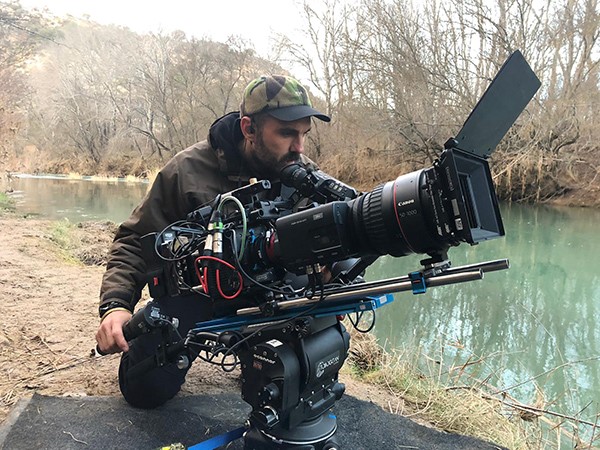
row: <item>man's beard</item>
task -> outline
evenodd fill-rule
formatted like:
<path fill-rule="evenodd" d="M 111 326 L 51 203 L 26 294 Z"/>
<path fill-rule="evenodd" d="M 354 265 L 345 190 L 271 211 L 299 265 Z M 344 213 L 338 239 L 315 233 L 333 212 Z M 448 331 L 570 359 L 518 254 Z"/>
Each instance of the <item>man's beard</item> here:
<path fill-rule="evenodd" d="M 258 172 L 257 175 L 271 179 L 274 178 L 279 178 L 280 173 L 283 168 L 293 163 L 301 161 L 301 154 L 296 152 L 288 152 L 284 155 L 279 157 L 273 155 L 265 145 L 261 135 L 259 133 L 254 146 L 254 150 L 251 154 L 252 166 Z"/>

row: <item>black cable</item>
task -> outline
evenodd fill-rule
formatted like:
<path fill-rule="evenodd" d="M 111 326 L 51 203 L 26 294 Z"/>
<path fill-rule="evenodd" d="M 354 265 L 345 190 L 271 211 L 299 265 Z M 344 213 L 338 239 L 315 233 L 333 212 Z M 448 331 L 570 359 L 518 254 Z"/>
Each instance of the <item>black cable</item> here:
<path fill-rule="evenodd" d="M 225 360 L 228 355 L 227 348 L 224 344 L 218 344 L 219 335 L 217 333 L 205 332 L 194 333 L 192 328 L 188 333 L 188 341 L 186 345 L 190 346 L 201 347 L 197 357 L 208 363 L 220 366 L 224 372 L 232 372 L 240 363 L 239 358 L 233 353 L 234 361 L 228 364 Z M 198 342 L 198 339 L 213 342 L 218 345 L 211 346 L 204 343 Z M 219 362 L 214 361 L 221 352 L 224 355 Z M 232 331 L 235 334 L 239 336 L 237 337 L 244 338 L 238 332 Z M 205 357 L 202 352 L 206 353 Z"/>
<path fill-rule="evenodd" d="M 317 271 L 315 266 L 312 265 L 313 272 L 310 278 L 311 290 L 311 297 L 317 290 L 317 283 L 320 294 L 319 300 L 307 309 L 301 311 L 287 319 L 283 319 L 275 323 L 270 323 L 260 327 L 248 336 L 244 337 L 226 350 L 222 351 L 227 347 L 221 347 L 211 350 L 211 356 L 208 355 L 209 349 L 204 348 L 198 353 L 198 357 L 202 360 L 209 363 L 220 365 L 225 372 L 232 372 L 240 363 L 239 359 L 235 353 L 238 348 L 246 343 L 252 338 L 258 334 L 272 327 L 278 326 L 283 327 L 298 318 L 304 315 L 308 315 L 324 301 L 325 297 L 325 288 L 321 272 Z M 268 291 L 283 295 L 287 299 L 288 295 L 292 294 L 296 297 L 306 291 L 306 286 L 298 291 L 277 289 L 263 284 L 254 279 L 245 271 L 237 257 L 234 258 L 236 267 L 245 278 L 255 285 Z M 158 243 L 161 237 L 170 229 L 174 227 L 189 226 L 193 227 L 200 226 L 198 230 L 191 228 L 186 231 L 193 233 L 199 233 L 206 232 L 204 226 L 184 220 L 175 222 L 164 229 L 160 232 L 155 241 L 155 250 L 161 259 L 168 261 L 176 261 L 187 255 L 185 255 L 172 259 L 162 256 L 158 250 Z M 230 243 L 234 255 L 237 255 L 237 243 L 235 237 L 235 229 L 229 229 L 230 233 L 227 233 L 227 237 Z M 182 247 L 187 251 L 195 241 L 195 236 L 188 243 L 183 245 L 177 252 L 178 255 L 183 252 Z M 186 345 L 191 346 L 202 346 L 205 344 L 188 340 Z M 219 353 L 224 353 L 220 363 L 215 363 L 214 360 Z M 233 363 L 225 363 L 225 359 L 231 355 L 236 359 Z M 202 351 L 206 352 L 207 356 L 200 356 Z"/>
<path fill-rule="evenodd" d="M 296 314 L 289 318 L 283 321 L 283 326 L 304 315 L 307 315 L 315 309 L 324 301 L 325 297 L 325 293 L 323 280 L 321 272 L 313 272 L 318 276 L 314 277 L 319 281 L 320 296 L 318 301 L 310 307 L 308 309 L 300 311 Z M 271 327 L 276 325 L 280 326 L 279 322 L 274 324 L 268 324 L 261 328 L 242 340 L 243 341 L 248 340 L 259 332 L 261 332 Z M 238 345 L 241 341 L 237 343 Z"/>
<path fill-rule="evenodd" d="M 223 357 L 220 364 L 222 370 L 227 373 L 232 372 L 240 365 L 240 361 L 238 356 L 235 354 L 232 355 L 234 358 L 234 363 L 225 364 L 225 359 L 230 355 L 228 352 L 224 352 Z"/>
<path fill-rule="evenodd" d="M 356 315 L 356 320 L 352 320 L 352 314 L 349 314 L 348 317 L 349 320 L 353 326 L 355 330 L 361 333 L 368 333 L 374 328 L 376 320 L 376 315 L 374 310 L 371 310 L 372 316 L 371 322 L 368 328 L 367 329 L 363 329 L 359 328 L 359 323 L 363 316 L 364 312 L 359 312 L 355 313 Z"/>
<path fill-rule="evenodd" d="M 181 220 L 168 225 L 156 236 L 154 247 L 155 252 L 158 256 L 161 259 L 168 262 L 175 262 L 184 258 L 194 252 L 202 242 L 202 238 L 206 237 L 207 230 L 202 225 L 187 221 L 188 220 Z M 158 245 L 163 239 L 164 234 L 176 227 L 182 228 L 184 226 L 188 227 L 186 231 L 194 236 L 186 243 L 182 243 L 180 248 L 175 252 L 173 251 L 171 243 L 169 250 L 172 256 L 173 257 L 166 257 L 162 255 L 158 246 Z M 182 235 L 175 231 L 176 235 L 175 239 L 177 239 L 179 243 Z"/>
<path fill-rule="evenodd" d="M 253 284 L 266 290 L 286 296 L 292 294 L 296 295 L 300 295 L 304 292 L 305 288 L 297 292 L 292 290 L 291 292 L 264 285 L 251 277 L 244 269 L 238 259 L 234 258 L 236 267 L 242 274 L 248 280 Z M 228 236 L 234 255 L 237 255 L 237 244 L 235 238 L 235 230 L 229 230 Z"/>
<path fill-rule="evenodd" d="M 313 264 L 311 267 L 311 271 L 308 275 L 308 288 L 305 294 L 306 298 L 311 299 L 313 299 L 312 298 L 316 292 L 316 282 L 315 267 Z"/>
<path fill-rule="evenodd" d="M 173 322 L 163 318 L 159 318 L 156 322 L 158 324 L 162 323 L 166 326 L 171 328 L 171 330 L 175 333 L 177 338 L 182 342 L 183 338 L 179 332 L 178 328 L 173 324 Z M 157 329 L 160 327 L 157 325 L 152 327 L 154 328 L 152 329 Z"/>
<path fill-rule="evenodd" d="M 217 362 L 215 360 L 220 353 L 224 353 L 226 349 L 225 345 L 211 350 L 204 348 L 198 353 L 197 358 L 207 363 L 215 365 L 220 366 L 224 372 L 230 372 L 234 370 L 240 363 L 239 358 L 234 353 L 234 362 L 230 363 L 225 362 L 224 358 Z M 188 345 L 199 346 L 204 345 L 199 343 L 194 342 L 189 342 Z M 205 352 L 206 356 L 203 354 Z"/>
<path fill-rule="evenodd" d="M 50 38 L 39 33 L 14 23 L 14 19 L 9 18 L 0 16 L 0 21 L 9 26 L 32 35 L 49 41 L 57 45 L 65 47 L 75 51 L 80 52 L 80 50 L 76 48 L 63 43 L 58 42 Z"/>
<path fill-rule="evenodd" d="M 253 337 L 257 334 L 275 326 L 283 326 L 304 315 L 307 315 L 315 309 L 324 301 L 325 297 L 324 293 L 324 289 L 321 289 L 320 299 L 313 305 L 306 310 L 300 311 L 298 313 L 287 319 L 282 319 L 282 322 L 272 323 L 266 324 L 265 326 L 261 327 L 229 348 L 227 352 L 226 351 L 226 356 L 232 352 L 233 352 L 235 348 L 244 343 Z M 323 288 L 322 278 L 321 280 L 321 288 Z"/>

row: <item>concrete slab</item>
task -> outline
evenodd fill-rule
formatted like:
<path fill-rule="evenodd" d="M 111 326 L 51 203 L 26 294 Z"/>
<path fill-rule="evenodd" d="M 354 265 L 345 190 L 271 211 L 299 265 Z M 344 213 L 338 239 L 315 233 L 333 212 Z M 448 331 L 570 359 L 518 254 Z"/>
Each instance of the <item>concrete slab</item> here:
<path fill-rule="evenodd" d="M 249 406 L 242 401 L 237 393 L 212 396 L 179 396 L 161 407 L 153 410 L 141 410 L 132 408 L 119 397 L 51 397 L 35 395 L 27 402 L 21 402 L 0 429 L 0 448 L 5 450 L 58 449 L 151 449 L 177 442 L 190 446 L 241 426 L 249 411 Z M 472 438 L 453 434 L 442 433 L 417 424 L 406 418 L 388 413 L 376 405 L 346 395 L 335 405 L 334 412 L 338 418 L 338 434 L 343 450 L 395 449 L 484 450 L 501 449 L 499 446 Z M 227 448 L 231 450 L 243 449 L 243 443 L 239 439 Z"/>

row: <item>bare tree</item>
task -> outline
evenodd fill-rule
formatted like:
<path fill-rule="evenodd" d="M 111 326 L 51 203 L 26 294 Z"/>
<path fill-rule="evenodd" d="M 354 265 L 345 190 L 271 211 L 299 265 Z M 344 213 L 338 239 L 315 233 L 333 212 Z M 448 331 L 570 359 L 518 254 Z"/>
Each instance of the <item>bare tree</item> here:
<path fill-rule="evenodd" d="M 92 170 L 102 161 L 110 142 L 120 130 L 119 120 L 120 111 L 114 100 L 119 84 L 123 79 L 120 75 L 120 64 L 127 64 L 123 57 L 124 47 L 117 38 L 127 31 L 109 27 L 100 28 L 90 24 L 66 24 L 64 28 L 64 45 L 49 47 L 34 78 L 38 80 L 38 93 L 30 111 L 52 126 L 51 136 L 43 136 L 39 141 L 68 155 L 70 148 L 72 153 L 92 162 Z"/>
<path fill-rule="evenodd" d="M 224 44 L 187 38 L 183 33 L 138 35 L 126 29 L 100 25 L 87 21 L 66 21 L 60 27 L 63 35 L 60 45 L 49 43 L 30 78 L 37 92 L 29 105 L 28 139 L 42 148 L 64 167 L 87 167 L 87 171 L 106 170 L 123 174 L 133 171 L 141 171 L 154 161 L 163 161 L 182 149 L 204 138 L 207 128 L 216 118 L 237 107 L 243 86 L 267 65 L 271 70 L 273 65 L 258 59 L 242 40 L 232 39 Z"/>
<path fill-rule="evenodd" d="M 26 65 L 35 55 L 41 41 L 51 39 L 52 35 L 41 17 L 38 13 L 24 10 L 17 1 L 2 1 L 0 5 L 0 63 L 0 163 L 9 156 L 9 143 L 14 140 L 23 124 L 23 112 L 29 92 L 25 71 Z"/>
<path fill-rule="evenodd" d="M 544 84 L 538 95 L 494 155 L 496 177 L 502 196 L 512 199 L 542 201 L 582 185 L 599 176 L 598 165 L 592 155 L 598 153 L 597 136 L 592 116 L 598 106 L 599 86 L 599 9 L 597 0 L 536 1 L 532 0 L 430 0 L 424 4 L 403 0 L 368 0 L 350 10 L 334 9 L 335 2 L 328 3 L 324 13 L 306 4 L 304 12 L 310 48 L 287 42 L 290 58 L 305 68 L 330 109 L 338 118 L 337 127 L 325 135 L 341 136 L 340 130 L 347 130 L 356 152 L 337 167 L 355 166 L 350 176 L 362 173 L 356 155 L 387 161 L 382 170 L 397 170 L 398 164 L 413 168 L 433 160 L 447 137 L 457 131 L 508 55 L 517 49 L 521 49 Z M 353 110 L 360 110 L 362 133 L 356 131 L 357 124 L 349 119 Z M 325 154 L 340 158 L 335 149 L 328 149 Z M 323 136 L 322 142 L 331 144 L 336 140 Z M 379 173 L 382 178 L 395 175 Z"/>
<path fill-rule="evenodd" d="M 211 124 L 217 118 L 238 106 L 232 102 L 240 98 L 240 91 L 248 80 L 248 65 L 253 55 L 251 51 L 247 50 L 242 42 L 232 41 L 228 44 L 219 44 L 205 41 L 187 40 L 181 32 L 167 36 L 153 35 L 144 44 L 144 50 L 137 62 L 136 82 L 141 94 L 140 108 L 136 111 L 142 120 L 136 130 L 152 140 L 161 159 L 163 150 L 171 154 L 199 140 L 199 124 Z"/>

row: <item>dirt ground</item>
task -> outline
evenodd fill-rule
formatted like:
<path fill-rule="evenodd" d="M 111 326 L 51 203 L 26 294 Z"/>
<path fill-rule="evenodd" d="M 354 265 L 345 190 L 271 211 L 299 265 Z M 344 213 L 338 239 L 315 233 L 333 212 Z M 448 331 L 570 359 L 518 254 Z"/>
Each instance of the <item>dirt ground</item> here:
<path fill-rule="evenodd" d="M 101 223 L 86 223 L 77 230 L 81 244 L 79 256 L 91 265 L 86 265 L 68 258 L 52 239 L 52 222 L 40 220 L 24 219 L 13 216 L 0 216 L 0 227 L 3 237 L 0 254 L 0 422 L 4 421 L 13 405 L 20 399 L 35 393 L 57 396 L 82 396 L 119 395 L 117 380 L 118 355 L 99 356 L 94 353 L 95 342 L 94 335 L 99 322 L 97 312 L 99 286 L 104 269 L 101 265 L 92 265 L 102 261 L 102 253 L 106 251 L 112 238 L 111 225 Z M 237 372 L 228 374 L 208 364 L 198 362 L 193 365 L 181 395 L 211 392 L 239 391 Z M 366 400 L 370 400 L 389 410 L 402 410 L 398 400 L 378 388 L 360 383 L 342 374 L 348 394 Z"/>

